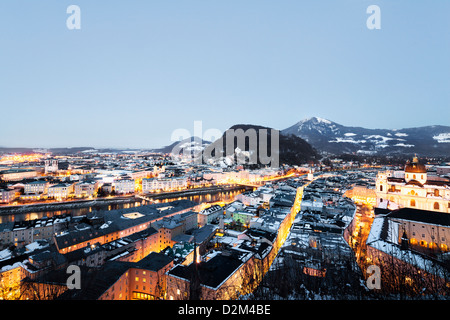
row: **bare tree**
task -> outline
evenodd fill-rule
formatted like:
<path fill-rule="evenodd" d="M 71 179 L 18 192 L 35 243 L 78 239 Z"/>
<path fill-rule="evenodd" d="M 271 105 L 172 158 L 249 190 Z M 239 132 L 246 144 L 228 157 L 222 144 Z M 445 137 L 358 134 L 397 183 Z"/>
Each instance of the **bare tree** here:
<path fill-rule="evenodd" d="M 22 288 L 21 287 L 21 283 L 18 281 L 11 281 L 8 276 L 7 278 L 4 273 L 0 273 L 0 300 L 20 300 L 23 294 Z"/>
<path fill-rule="evenodd" d="M 25 278 L 22 282 L 23 298 L 31 300 L 53 300 L 63 293 L 67 290 L 67 286 L 65 284 L 57 283 L 46 282 L 43 280 L 38 281 L 34 281 L 29 278 Z"/>

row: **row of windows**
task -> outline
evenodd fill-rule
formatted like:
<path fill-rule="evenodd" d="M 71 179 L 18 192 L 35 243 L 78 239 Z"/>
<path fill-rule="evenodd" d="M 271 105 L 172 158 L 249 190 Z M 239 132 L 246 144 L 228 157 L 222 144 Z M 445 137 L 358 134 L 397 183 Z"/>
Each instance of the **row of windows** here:
<path fill-rule="evenodd" d="M 416 180 L 417 178 L 417 177 L 414 173 L 412 176 L 412 179 Z M 423 180 L 424 179 L 424 175 L 421 175 L 421 178 L 419 179 Z M 409 178 L 409 174 L 406 174 L 406 178 Z"/>
<path fill-rule="evenodd" d="M 436 210 L 440 210 L 441 208 L 440 204 L 438 203 L 440 202 L 434 202 L 433 205 L 433 209 Z M 415 199 L 411 199 L 410 202 L 410 207 L 416 207 L 416 203 Z M 380 203 L 384 202 L 383 201 L 383 198 L 380 198 Z M 450 202 L 448 202 L 448 207 L 450 210 Z"/>
<path fill-rule="evenodd" d="M 135 289 L 138 290 L 140 290 L 139 287 L 138 283 L 136 286 L 135 284 Z M 144 285 L 140 288 L 145 291 L 146 290 L 146 286 Z M 111 292 L 113 293 L 115 288 L 115 286 L 112 286 L 111 288 Z M 125 292 L 128 292 L 128 288 L 126 286 L 125 288 Z M 122 287 L 120 286 L 119 290 L 120 292 L 122 291 Z M 126 285 L 128 284 L 126 281 Z"/>
<path fill-rule="evenodd" d="M 433 207 L 434 210 L 440 210 L 440 206 L 438 202 L 434 202 Z M 411 201 L 410 199 L 410 205 L 411 207 L 415 207 L 416 206 L 416 202 L 413 198 Z M 450 209 L 450 201 L 448 206 L 449 206 Z"/>
<path fill-rule="evenodd" d="M 133 291 L 132 299 L 145 300 L 154 300 L 154 297 L 152 295 L 145 293 Z"/>
<path fill-rule="evenodd" d="M 428 242 L 424 240 L 420 240 L 420 242 L 419 242 L 414 238 L 413 237 L 410 241 L 411 244 L 415 245 L 420 244 L 420 246 L 429 248 L 434 249 L 440 248 L 440 249 L 444 251 L 448 251 L 448 247 L 446 244 L 442 244 L 438 245 L 436 243 L 432 242 Z"/>
<path fill-rule="evenodd" d="M 392 192 L 401 191 L 397 189 L 395 189 L 397 188 L 393 185 L 392 184 L 388 190 L 391 192 Z M 433 191 L 433 195 L 437 197 L 441 196 L 440 195 L 440 193 L 438 189 L 434 189 Z M 408 194 L 415 195 L 419 195 L 413 190 Z M 383 185 L 380 185 L 380 191 L 383 191 Z"/>
<path fill-rule="evenodd" d="M 432 235 L 429 237 L 434 240 L 436 238 L 434 237 L 436 236 Z M 442 237 L 441 240 L 443 242 L 445 242 L 445 237 Z M 416 232 L 412 232 L 412 236 L 416 236 Z M 421 237 L 424 238 L 425 238 L 425 234 L 421 234 Z"/>

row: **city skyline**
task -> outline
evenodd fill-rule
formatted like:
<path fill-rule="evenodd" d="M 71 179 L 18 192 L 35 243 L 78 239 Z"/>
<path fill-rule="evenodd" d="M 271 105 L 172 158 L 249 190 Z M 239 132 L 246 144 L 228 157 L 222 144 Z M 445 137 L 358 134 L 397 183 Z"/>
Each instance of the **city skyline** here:
<path fill-rule="evenodd" d="M 306 314 L 305 305 L 312 301 L 444 301 L 450 298 L 450 39 L 450 1 L 327 0 L 131 1 L 0 1 L 0 293 L 0 305 L 3 300 L 103 301 L 146 301 L 166 314 L 202 316 L 279 316 L 291 308 Z"/>
<path fill-rule="evenodd" d="M 79 1 L 75 3 L 45 1 L 37 3 L 1 3 L 0 10 L 2 56 L 0 84 L 3 89 L 0 101 L 5 118 L 0 129 L 0 147 L 106 147 L 155 148 L 169 145 L 172 131 L 181 128 L 193 131 L 194 121 L 202 120 L 204 129 L 214 128 L 224 131 L 232 125 L 244 123 L 266 126 L 282 130 L 303 119 L 317 116 L 348 126 L 389 129 L 448 124 L 449 111 L 450 60 L 449 22 L 445 15 L 450 9 L 450 3 L 398 2 L 377 1 L 381 11 L 381 30 L 367 29 L 367 8 L 374 3 L 351 1 L 321 3 L 288 1 L 281 2 L 259 1 L 217 3 L 193 2 L 149 3 L 135 2 L 102 4 Z M 73 3 L 81 8 L 81 30 L 69 30 L 65 23 L 70 15 L 65 11 Z"/>

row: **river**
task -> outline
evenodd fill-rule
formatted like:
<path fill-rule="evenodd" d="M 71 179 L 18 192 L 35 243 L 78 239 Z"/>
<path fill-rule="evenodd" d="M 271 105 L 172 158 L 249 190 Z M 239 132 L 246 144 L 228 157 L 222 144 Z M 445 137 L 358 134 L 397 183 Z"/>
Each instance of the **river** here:
<path fill-rule="evenodd" d="M 130 197 L 130 201 L 118 201 L 117 203 L 99 204 L 92 205 L 86 204 L 86 206 L 75 208 L 54 210 L 36 211 L 32 211 L 20 213 L 8 214 L 2 213 L 0 216 L 0 223 L 38 219 L 45 217 L 51 217 L 55 215 L 70 214 L 73 216 L 81 216 L 93 211 L 94 210 L 112 210 L 125 208 L 138 207 L 148 203 L 147 201 Z M 205 202 L 225 201 L 224 202 L 233 200 L 235 196 L 245 191 L 247 189 L 243 188 L 229 191 L 213 192 L 206 194 L 192 195 L 172 197 L 168 196 L 167 198 L 152 201 L 155 203 L 166 202 L 177 200 L 185 199 L 200 203 Z"/>

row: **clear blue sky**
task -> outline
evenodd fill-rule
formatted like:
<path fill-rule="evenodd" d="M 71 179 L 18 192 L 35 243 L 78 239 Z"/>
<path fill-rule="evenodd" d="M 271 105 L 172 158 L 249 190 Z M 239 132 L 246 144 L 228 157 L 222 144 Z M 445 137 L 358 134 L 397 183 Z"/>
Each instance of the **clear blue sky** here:
<path fill-rule="evenodd" d="M 450 126 L 450 0 L 417 1 L 311 0 L 200 0 L 85 1 L 39 0 L 2 0 L 0 7 L 0 146 L 35 147 L 91 146 L 96 147 L 157 147 L 169 144 L 171 134 L 177 127 L 193 131 L 194 120 L 203 120 L 203 129 L 215 128 L 225 130 L 233 124 L 248 123 L 283 129 L 307 117 L 318 116 L 346 125 L 373 128 L 402 128 L 438 124 Z M 67 7 L 73 3 L 81 8 L 81 30 L 70 30 L 66 27 Z M 381 30 L 370 30 L 366 27 L 367 7 L 373 3 L 381 8 Z"/>

